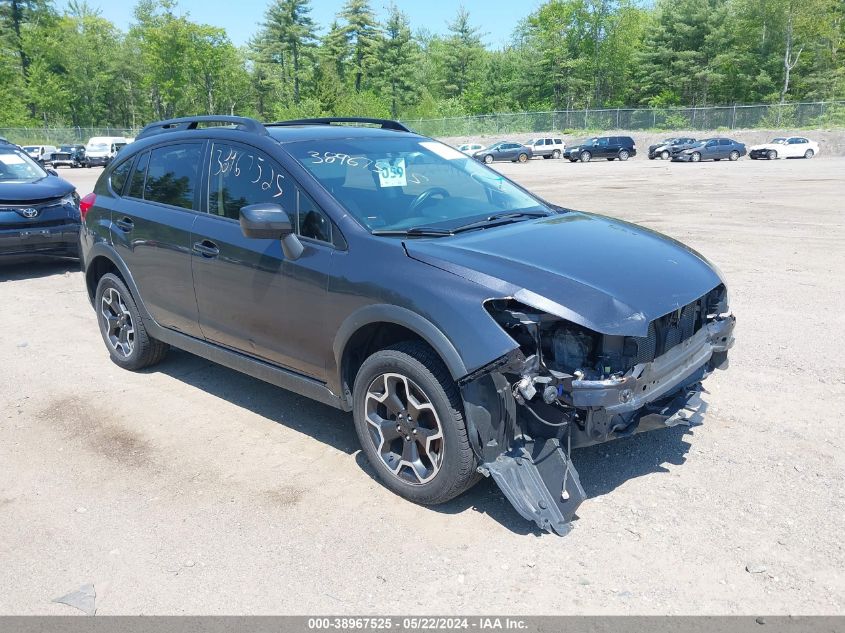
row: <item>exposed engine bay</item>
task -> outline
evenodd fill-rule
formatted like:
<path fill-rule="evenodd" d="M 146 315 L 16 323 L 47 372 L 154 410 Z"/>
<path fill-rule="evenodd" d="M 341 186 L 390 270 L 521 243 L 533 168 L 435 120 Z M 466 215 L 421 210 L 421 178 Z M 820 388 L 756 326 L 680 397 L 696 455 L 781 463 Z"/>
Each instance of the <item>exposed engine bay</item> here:
<path fill-rule="evenodd" d="M 585 495 L 571 462 L 570 449 L 679 424 L 697 425 L 706 407 L 700 397 L 701 381 L 715 369 L 727 367 L 727 352 L 733 343 L 734 316 L 728 312 L 726 290 L 721 284 L 702 297 L 650 322 L 645 336 L 605 335 L 510 299 L 492 300 L 485 305 L 489 313 L 519 346 L 513 353 L 461 382 L 470 421 L 479 420 L 477 431 L 482 473 L 493 476 L 519 512 L 545 529 L 564 533 Z M 473 406 L 476 401 L 494 412 L 485 420 Z"/>

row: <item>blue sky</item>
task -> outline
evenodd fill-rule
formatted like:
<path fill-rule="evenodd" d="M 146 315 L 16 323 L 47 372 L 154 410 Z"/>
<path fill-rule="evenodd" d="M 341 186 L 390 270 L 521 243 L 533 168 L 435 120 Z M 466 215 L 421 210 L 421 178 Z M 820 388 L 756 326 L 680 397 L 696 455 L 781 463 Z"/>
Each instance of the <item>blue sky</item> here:
<path fill-rule="evenodd" d="M 179 0 L 179 8 L 195 21 L 225 28 L 235 45 L 244 45 L 261 23 L 269 0 Z M 540 5 L 539 0 L 463 0 L 462 4 L 469 11 L 472 22 L 485 34 L 484 42 L 488 47 L 498 48 L 507 43 L 516 24 Z M 459 3 L 446 0 L 396 0 L 396 5 L 409 16 L 413 31 L 424 28 L 434 33 L 443 33 L 446 29 L 446 23 L 454 17 Z M 113 22 L 121 29 L 126 30 L 131 22 L 135 2 L 131 0 L 88 0 L 88 5 L 100 10 L 102 16 Z M 329 25 L 342 5 L 344 0 L 312 0 L 312 17 L 324 29 Z M 381 19 L 385 14 L 390 0 L 371 0 L 371 5 Z M 55 4 L 60 11 L 67 6 L 67 0 L 57 0 Z"/>

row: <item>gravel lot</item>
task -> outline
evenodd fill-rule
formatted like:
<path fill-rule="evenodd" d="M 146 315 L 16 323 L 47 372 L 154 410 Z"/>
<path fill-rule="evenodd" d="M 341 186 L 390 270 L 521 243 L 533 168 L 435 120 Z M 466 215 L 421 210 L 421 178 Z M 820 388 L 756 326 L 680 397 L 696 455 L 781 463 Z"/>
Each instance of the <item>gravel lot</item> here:
<path fill-rule="evenodd" d="M 359 450 L 349 416 L 182 352 L 174 352 L 157 368 L 133 375 L 110 363 L 75 264 L 36 264 L 0 267 L 0 614 L 75 614 L 74 609 L 50 601 L 89 582 L 95 584 L 99 614 L 337 613 L 694 614 L 743 613 L 841 614 L 845 608 L 845 459 L 840 416 L 845 406 L 845 231 L 843 217 L 845 158 L 766 162 L 672 164 L 638 157 L 626 163 L 541 161 L 498 168 L 556 203 L 636 221 L 685 242 L 707 255 L 726 274 L 739 327 L 731 367 L 708 380 L 710 410 L 704 425 L 691 431 L 676 428 L 582 450 L 573 457 L 588 495 L 572 533 L 562 538 L 532 530 L 488 480 L 442 508 L 421 508 L 394 496 L 375 481 Z M 85 195 L 100 170 L 62 171 Z"/>

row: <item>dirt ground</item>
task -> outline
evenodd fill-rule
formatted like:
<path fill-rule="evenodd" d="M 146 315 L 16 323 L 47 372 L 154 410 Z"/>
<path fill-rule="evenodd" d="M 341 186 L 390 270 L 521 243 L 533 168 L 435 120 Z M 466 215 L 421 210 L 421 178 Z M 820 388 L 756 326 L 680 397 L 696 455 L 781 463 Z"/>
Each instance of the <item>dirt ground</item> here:
<path fill-rule="evenodd" d="M 0 603 L 2 614 L 68 614 L 76 611 L 50 600 L 93 582 L 99 614 L 513 613 L 518 614 L 842 614 L 845 609 L 845 457 L 840 416 L 845 408 L 845 220 L 845 158 L 803 161 L 673 164 L 638 157 L 626 163 L 541 161 L 498 168 L 555 203 L 636 221 L 685 242 L 709 257 L 726 275 L 739 325 L 730 368 L 707 381 L 709 410 L 703 427 L 655 432 L 575 452 L 574 459 L 588 496 L 573 530 L 566 538 L 538 532 L 515 512 L 490 480 L 441 508 L 415 507 L 376 483 L 357 446 L 350 416 L 178 351 L 156 368 L 133 375 L 110 363 L 76 265 L 64 263 L 0 267 Z M 99 170 L 61 171 L 86 194 Z"/>

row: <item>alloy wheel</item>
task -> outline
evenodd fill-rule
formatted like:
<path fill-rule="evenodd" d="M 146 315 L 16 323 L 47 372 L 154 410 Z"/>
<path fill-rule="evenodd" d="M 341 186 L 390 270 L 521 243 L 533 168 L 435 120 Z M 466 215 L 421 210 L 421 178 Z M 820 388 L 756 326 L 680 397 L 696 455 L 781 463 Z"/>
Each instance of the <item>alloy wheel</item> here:
<path fill-rule="evenodd" d="M 767 152 L 767 157 L 769 160 L 773 160 L 777 158 L 777 153 L 775 150 L 771 150 Z"/>
<path fill-rule="evenodd" d="M 107 288 L 103 294 L 101 301 L 102 326 L 109 344 L 116 353 L 127 359 L 132 354 L 135 344 L 135 331 L 131 315 L 125 303 L 118 290 L 114 288 Z"/>
<path fill-rule="evenodd" d="M 364 416 L 368 426 L 370 440 L 383 463 L 393 475 L 405 483 L 412 485 L 423 485 L 432 480 L 440 470 L 444 454 L 444 437 L 439 417 L 429 397 L 414 381 L 399 373 L 384 373 L 375 377 L 368 387 L 364 404 Z"/>

